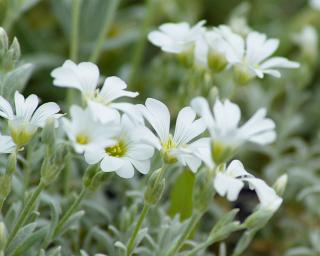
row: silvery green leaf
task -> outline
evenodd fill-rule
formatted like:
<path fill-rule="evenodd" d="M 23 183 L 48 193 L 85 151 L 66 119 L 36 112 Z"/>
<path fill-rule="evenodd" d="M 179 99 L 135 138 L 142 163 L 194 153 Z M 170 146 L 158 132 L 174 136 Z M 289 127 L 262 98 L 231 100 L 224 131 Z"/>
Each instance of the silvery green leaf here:
<path fill-rule="evenodd" d="M 61 246 L 58 246 L 56 247 L 49 251 L 50 252 L 46 255 L 49 256 L 61 256 L 62 254 L 61 255 L 62 250 Z"/>
<path fill-rule="evenodd" d="M 82 250 L 80 252 L 81 256 L 89 256 L 89 255 L 86 251 Z"/>
<path fill-rule="evenodd" d="M 126 255 L 127 251 L 127 249 L 126 245 L 125 245 L 120 241 L 116 241 L 114 244 L 114 246 L 118 248 L 120 250 L 120 254 L 122 255 Z"/>
<path fill-rule="evenodd" d="M 18 215 L 21 205 L 20 201 L 19 203 L 16 203 L 12 204 L 5 215 L 5 222 L 8 229 L 9 230 L 11 230 L 14 224 L 15 224 L 15 220 Z"/>
<path fill-rule="evenodd" d="M 31 233 L 35 230 L 39 223 L 33 222 L 21 228 L 18 232 L 14 240 L 10 243 L 8 248 L 7 251 L 12 253 L 13 252 L 22 244 L 27 240 Z"/>
<path fill-rule="evenodd" d="M 48 231 L 48 228 L 46 227 L 42 227 L 42 228 L 38 230 L 33 233 L 30 233 L 28 237 L 22 242 L 10 253 L 10 250 L 8 255 L 18 256 L 21 255 L 27 251 L 31 248 L 37 243 L 38 243 L 42 242 L 46 235 Z M 59 255 L 57 254 L 52 254 L 55 255 Z"/>
<path fill-rule="evenodd" d="M 308 248 L 304 247 L 298 247 L 296 248 L 291 249 L 284 255 L 287 256 L 315 256 L 317 255 L 316 252 Z"/>
<path fill-rule="evenodd" d="M 16 90 L 21 91 L 23 90 L 27 83 L 32 73 L 33 69 L 33 68 L 32 64 L 27 63 L 22 65 L 7 73 L 2 83 L 0 88 L 1 90 L 1 95 L 7 98 L 11 98 Z"/>
<path fill-rule="evenodd" d="M 144 228 L 140 230 L 136 238 L 135 245 L 137 247 L 145 237 L 148 232 L 148 228 Z"/>
<path fill-rule="evenodd" d="M 86 211 L 81 210 L 73 214 L 65 224 L 62 229 L 61 233 L 59 234 L 63 234 L 67 231 L 74 225 L 78 222 L 79 222 L 82 217 L 84 216 L 85 212 Z"/>

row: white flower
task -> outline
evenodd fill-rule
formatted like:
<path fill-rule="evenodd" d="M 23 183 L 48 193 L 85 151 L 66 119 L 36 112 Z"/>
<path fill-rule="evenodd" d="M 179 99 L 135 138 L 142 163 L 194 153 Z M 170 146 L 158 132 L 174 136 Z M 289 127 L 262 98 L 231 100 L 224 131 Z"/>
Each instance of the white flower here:
<path fill-rule="evenodd" d="M 110 141 L 103 144 L 95 144 L 85 150 L 85 160 L 90 164 L 94 164 L 101 161 L 100 166 L 103 171 L 108 172 L 116 172 L 121 178 L 130 178 L 134 176 L 134 168 L 138 170 L 140 173 L 145 174 L 149 172 L 151 159 L 154 153 L 154 148 L 141 141 L 137 133 L 139 129 L 139 125 L 132 122 L 125 114 L 121 120 L 121 130 L 118 135 L 112 138 L 113 142 Z"/>
<path fill-rule="evenodd" d="M 38 107 L 39 101 L 38 97 L 34 94 L 30 95 L 25 99 L 23 95 L 16 91 L 14 96 L 15 106 L 15 114 L 9 102 L 0 95 L 0 116 L 5 118 L 9 120 L 9 126 L 11 131 L 11 135 L 15 143 L 19 145 L 23 145 L 28 142 L 39 127 L 43 127 L 48 119 L 51 118 L 57 119 L 57 118 L 61 117 L 61 114 L 56 114 L 60 111 L 60 107 L 54 102 L 45 103 Z"/>
<path fill-rule="evenodd" d="M 309 4 L 311 7 L 312 8 L 316 10 L 320 10 L 320 0 L 309 0 Z"/>
<path fill-rule="evenodd" d="M 204 32 L 201 37 L 198 38 L 195 44 L 195 48 L 194 57 L 196 65 L 204 67 L 209 67 L 216 71 L 221 71 L 227 66 L 228 62 L 226 54 L 230 50 L 229 46 L 223 37 L 216 28 L 212 30 Z"/>
<path fill-rule="evenodd" d="M 155 131 L 156 135 L 146 128 L 141 130 L 141 137 L 163 153 L 165 162 L 174 162 L 177 160 L 181 165 L 189 167 L 195 173 L 201 164 L 201 160 L 208 162 L 210 161 L 209 139 L 204 138 L 192 141 L 205 130 L 205 123 L 200 119 L 195 120 L 197 114 L 189 107 L 185 107 L 179 112 L 176 123 L 175 131 L 173 137 L 170 133 L 170 114 L 168 108 L 161 102 L 155 99 L 149 98 L 146 101 L 145 105 L 138 105 L 143 115 Z"/>
<path fill-rule="evenodd" d="M 64 129 L 69 139 L 72 143 L 74 148 L 77 153 L 83 153 L 87 148 L 97 144 L 103 144 L 107 141 L 112 143 L 110 138 L 116 135 L 120 128 L 115 124 L 111 123 L 105 124 L 100 123 L 93 120 L 92 115 L 89 109 L 83 109 L 75 105 L 70 108 L 71 120 L 64 118 L 62 120 Z"/>
<path fill-rule="evenodd" d="M 240 126 L 239 125 L 241 114 L 240 108 L 236 104 L 226 100 L 223 102 L 217 99 L 211 113 L 207 100 L 202 97 L 197 97 L 192 100 L 191 105 L 194 110 L 202 117 L 206 124 L 214 143 L 219 143 L 223 145 L 229 146 L 234 148 L 247 141 L 264 145 L 273 142 L 276 137 L 274 121 L 266 117 L 266 109 L 262 108 L 257 111 L 247 122 Z"/>
<path fill-rule="evenodd" d="M 233 160 L 229 165 L 224 171 L 218 173 L 215 178 L 213 183 L 215 188 L 217 192 L 220 196 L 226 196 L 229 201 L 235 201 L 244 185 L 244 181 L 248 183 L 250 189 L 254 189 L 259 199 L 260 203 L 260 208 L 269 209 L 273 211 L 278 209 L 282 202 L 282 198 L 278 196 L 274 190 L 266 184 L 263 180 L 256 178 L 249 173 L 245 170 L 242 163 L 238 160 Z"/>
<path fill-rule="evenodd" d="M 228 44 L 227 57 L 229 63 L 244 72 L 248 72 L 248 76 L 263 78 L 265 73 L 279 78 L 281 75 L 277 68 L 299 68 L 299 63 L 291 61 L 283 57 L 273 57 L 269 58 L 277 49 L 279 45 L 279 39 L 267 39 L 266 35 L 255 31 L 249 32 L 245 40 L 240 35 L 234 34 L 228 26 L 221 26 L 218 28 L 219 32 Z"/>
<path fill-rule="evenodd" d="M 6 154 L 4 153 L 10 153 L 14 151 L 16 146 L 15 145 L 11 137 L 10 136 L 2 135 L 0 133 L 0 151 L 1 155 L 2 153 Z"/>
<path fill-rule="evenodd" d="M 204 25 L 205 21 L 201 21 L 192 27 L 186 22 L 176 23 L 168 23 L 164 24 L 159 27 L 159 31 L 153 31 L 149 33 L 148 38 L 151 43 L 161 48 L 165 52 L 173 53 L 177 54 L 187 52 L 193 48 L 194 44 L 197 39 L 205 30 Z"/>
<path fill-rule="evenodd" d="M 229 165 L 223 172 L 218 172 L 214 180 L 214 186 L 217 192 L 220 196 L 226 196 L 229 201 L 235 201 L 238 197 L 239 194 L 244 185 L 243 181 L 241 179 L 237 179 L 238 177 L 242 177 L 251 176 L 244 168 L 243 164 L 238 160 L 233 160 Z"/>
<path fill-rule="evenodd" d="M 113 76 L 106 78 L 102 87 L 101 90 L 97 89 L 99 78 L 99 69 L 94 63 L 88 62 L 83 62 L 77 65 L 70 60 L 66 60 L 62 66 L 55 69 L 50 73 L 54 79 L 53 84 L 59 87 L 68 87 L 80 90 L 95 118 L 104 123 L 115 120 L 120 119 L 119 110 L 126 113 L 133 118 L 139 118 L 138 113 L 133 105 L 129 103 L 115 103 L 114 101 L 123 97 L 128 97 L 132 98 L 138 96 L 137 92 L 126 91 L 127 85 L 124 81 L 117 77 Z"/>
<path fill-rule="evenodd" d="M 317 30 L 312 26 L 307 25 L 299 33 L 295 34 L 293 38 L 296 43 L 300 46 L 304 54 L 307 58 L 313 62 L 316 62 L 318 58 L 318 42 L 319 42 Z"/>

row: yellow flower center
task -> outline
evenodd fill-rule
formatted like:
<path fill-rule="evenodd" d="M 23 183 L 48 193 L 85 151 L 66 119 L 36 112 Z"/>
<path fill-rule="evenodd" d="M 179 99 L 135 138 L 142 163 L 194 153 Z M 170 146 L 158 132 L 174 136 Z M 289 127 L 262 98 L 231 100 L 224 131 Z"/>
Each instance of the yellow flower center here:
<path fill-rule="evenodd" d="M 172 136 L 170 133 L 168 140 L 166 142 L 162 142 L 162 146 L 164 151 L 167 152 L 169 151 L 176 146 Z"/>
<path fill-rule="evenodd" d="M 88 136 L 83 134 L 78 134 L 76 137 L 76 141 L 78 144 L 82 144 L 83 145 L 88 144 L 89 140 Z"/>
<path fill-rule="evenodd" d="M 105 148 L 105 152 L 109 155 L 113 157 L 123 157 L 127 152 L 127 148 L 125 142 L 121 140 L 120 139 L 116 145 Z"/>
<path fill-rule="evenodd" d="M 164 161 L 169 164 L 172 164 L 176 162 L 177 160 L 174 156 L 170 155 L 170 150 L 176 147 L 176 145 L 171 134 L 170 133 L 168 140 L 166 142 L 162 142 L 163 153 Z"/>

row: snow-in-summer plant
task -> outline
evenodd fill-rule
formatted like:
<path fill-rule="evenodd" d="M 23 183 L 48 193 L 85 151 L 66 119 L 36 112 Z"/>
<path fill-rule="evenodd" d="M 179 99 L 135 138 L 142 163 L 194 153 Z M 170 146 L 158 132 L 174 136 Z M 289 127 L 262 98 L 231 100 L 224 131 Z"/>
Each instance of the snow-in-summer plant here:
<path fill-rule="evenodd" d="M 275 20 L 268 27 L 258 24 L 249 25 L 247 18 L 250 11 L 250 4 L 241 4 L 230 14 L 230 23 L 213 26 L 203 20 L 192 24 L 180 19 L 187 16 L 186 10 L 204 10 L 202 1 L 181 1 L 181 7 L 174 1 L 149 1 L 141 10 L 129 3 L 119 5 L 120 0 L 92 1 L 73 0 L 69 1 L 52 1 L 49 6 L 41 2 L 37 15 L 42 15 L 47 6 L 53 13 L 39 26 L 34 24 L 32 8 L 37 8 L 38 1 L 14 1 L 5 3 L 3 25 L 0 31 L 0 256 L 36 255 L 49 256 L 80 255 L 141 256 L 249 255 L 319 255 L 320 236 L 316 229 L 318 222 L 308 216 L 319 217 L 319 130 L 318 89 L 308 84 L 317 79 L 314 75 L 318 69 L 318 33 L 320 25 L 313 15 L 318 14 L 319 1 L 309 1 L 309 7 L 289 25 Z M 283 237 L 296 228 L 304 225 L 310 229 L 308 245 L 294 247 L 286 241 L 280 246 L 276 238 L 277 232 Z M 147 15 L 140 30 L 128 24 L 143 14 Z M 8 40 L 15 32 L 22 37 L 21 44 L 27 54 L 20 59 L 21 51 L 18 39 Z M 245 30 L 234 29 L 236 19 L 247 25 Z M 51 26 L 55 29 L 44 33 L 48 38 L 44 45 L 42 32 Z M 167 20 L 163 25 L 156 24 L 156 20 Z M 254 245 L 257 232 L 261 241 Z M 187 17 L 192 21 L 200 15 Z M 287 207 L 293 200 L 294 208 Z M 174 16 L 175 24 L 168 18 Z M 268 35 L 278 35 L 279 40 Z M 303 219 L 297 221 L 295 214 Z M 265 32 L 254 31 L 253 27 Z M 260 3 L 267 9 L 268 4 Z M 276 23 L 279 27 L 272 31 Z"/>

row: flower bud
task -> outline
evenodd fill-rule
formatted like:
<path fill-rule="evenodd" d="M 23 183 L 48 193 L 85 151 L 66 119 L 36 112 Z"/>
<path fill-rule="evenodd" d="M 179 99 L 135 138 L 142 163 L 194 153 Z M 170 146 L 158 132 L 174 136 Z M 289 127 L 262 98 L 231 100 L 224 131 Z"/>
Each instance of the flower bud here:
<path fill-rule="evenodd" d="M 42 131 L 41 138 L 43 142 L 49 146 L 53 146 L 55 141 L 55 120 L 53 118 L 49 118 L 46 123 Z"/>
<path fill-rule="evenodd" d="M 194 210 L 199 212 L 202 213 L 206 211 L 210 202 L 212 199 L 214 190 L 213 189 L 213 185 L 212 185 L 214 173 L 213 170 L 207 169 L 208 168 L 203 168 L 201 169 L 200 169 L 196 176 L 196 179 L 194 184 L 193 197 L 193 206 Z"/>
<path fill-rule="evenodd" d="M 242 228 L 239 221 L 234 221 L 235 217 L 239 210 L 237 209 L 233 209 L 222 217 L 215 225 L 211 231 L 209 235 L 209 237 L 210 241 L 215 242 L 223 240 L 227 238 L 231 233 L 239 230 Z"/>
<path fill-rule="evenodd" d="M 103 183 L 108 179 L 110 178 L 111 174 L 109 173 L 100 171 L 100 167 L 97 163 L 96 165 L 92 165 L 87 168 L 83 176 L 82 182 L 83 180 L 83 185 L 88 189 L 92 191 L 94 191 Z"/>
<path fill-rule="evenodd" d="M 186 67 L 190 67 L 192 66 L 194 61 L 193 58 L 193 48 L 190 49 L 190 50 L 183 52 L 179 54 L 178 53 L 178 58 L 181 64 L 185 66 Z"/>
<path fill-rule="evenodd" d="M 16 37 L 14 37 L 14 38 L 9 49 L 9 50 L 11 53 L 11 62 L 14 64 L 19 60 L 21 53 L 20 45 Z"/>
<path fill-rule="evenodd" d="M 274 213 L 275 212 L 270 209 L 264 208 L 260 208 L 260 209 L 256 211 L 246 218 L 245 222 L 243 224 L 244 227 L 250 229 L 258 229 L 256 230 L 263 228 L 273 215 Z"/>
<path fill-rule="evenodd" d="M 4 174 L 0 176 L 0 197 L 1 201 L 5 200 L 9 194 L 11 190 L 11 186 L 12 182 L 11 183 L 12 176 L 7 174 Z"/>
<path fill-rule="evenodd" d="M 209 50 L 208 59 L 208 65 L 210 69 L 214 72 L 219 72 L 223 71 L 226 67 L 228 63 L 228 62 L 224 54 L 214 50 Z"/>
<path fill-rule="evenodd" d="M 276 181 L 273 186 L 274 189 L 279 196 L 282 196 L 283 195 L 287 185 L 288 179 L 288 175 L 286 174 L 284 174 L 280 176 Z"/>
<path fill-rule="evenodd" d="M 162 168 L 160 168 L 152 173 L 147 183 L 147 187 L 145 192 L 144 195 L 144 200 L 146 204 L 153 205 L 157 204 L 160 200 L 164 191 L 165 187 L 165 178 L 163 178 L 163 172 Z"/>
<path fill-rule="evenodd" d="M 8 160 L 7 166 L 6 169 L 6 174 L 11 175 L 15 172 L 16 168 L 17 161 L 17 157 L 16 152 L 12 152 L 9 157 Z"/>
<path fill-rule="evenodd" d="M 235 82 L 239 84 L 240 85 L 245 85 L 249 83 L 253 78 L 252 74 L 250 72 L 247 67 L 240 65 L 236 65 L 234 68 L 234 78 Z"/>
<path fill-rule="evenodd" d="M 225 145 L 216 140 L 212 143 L 211 154 L 212 152 L 212 157 L 214 161 L 217 165 L 227 162 L 234 154 L 235 150 L 235 148 L 227 145 Z"/>
<path fill-rule="evenodd" d="M 42 165 L 41 170 L 41 178 L 43 182 L 47 185 L 54 181 L 58 176 L 65 165 L 65 162 L 67 154 L 67 146 L 64 144 L 62 144 L 57 146 L 53 154 L 46 157 Z"/>

